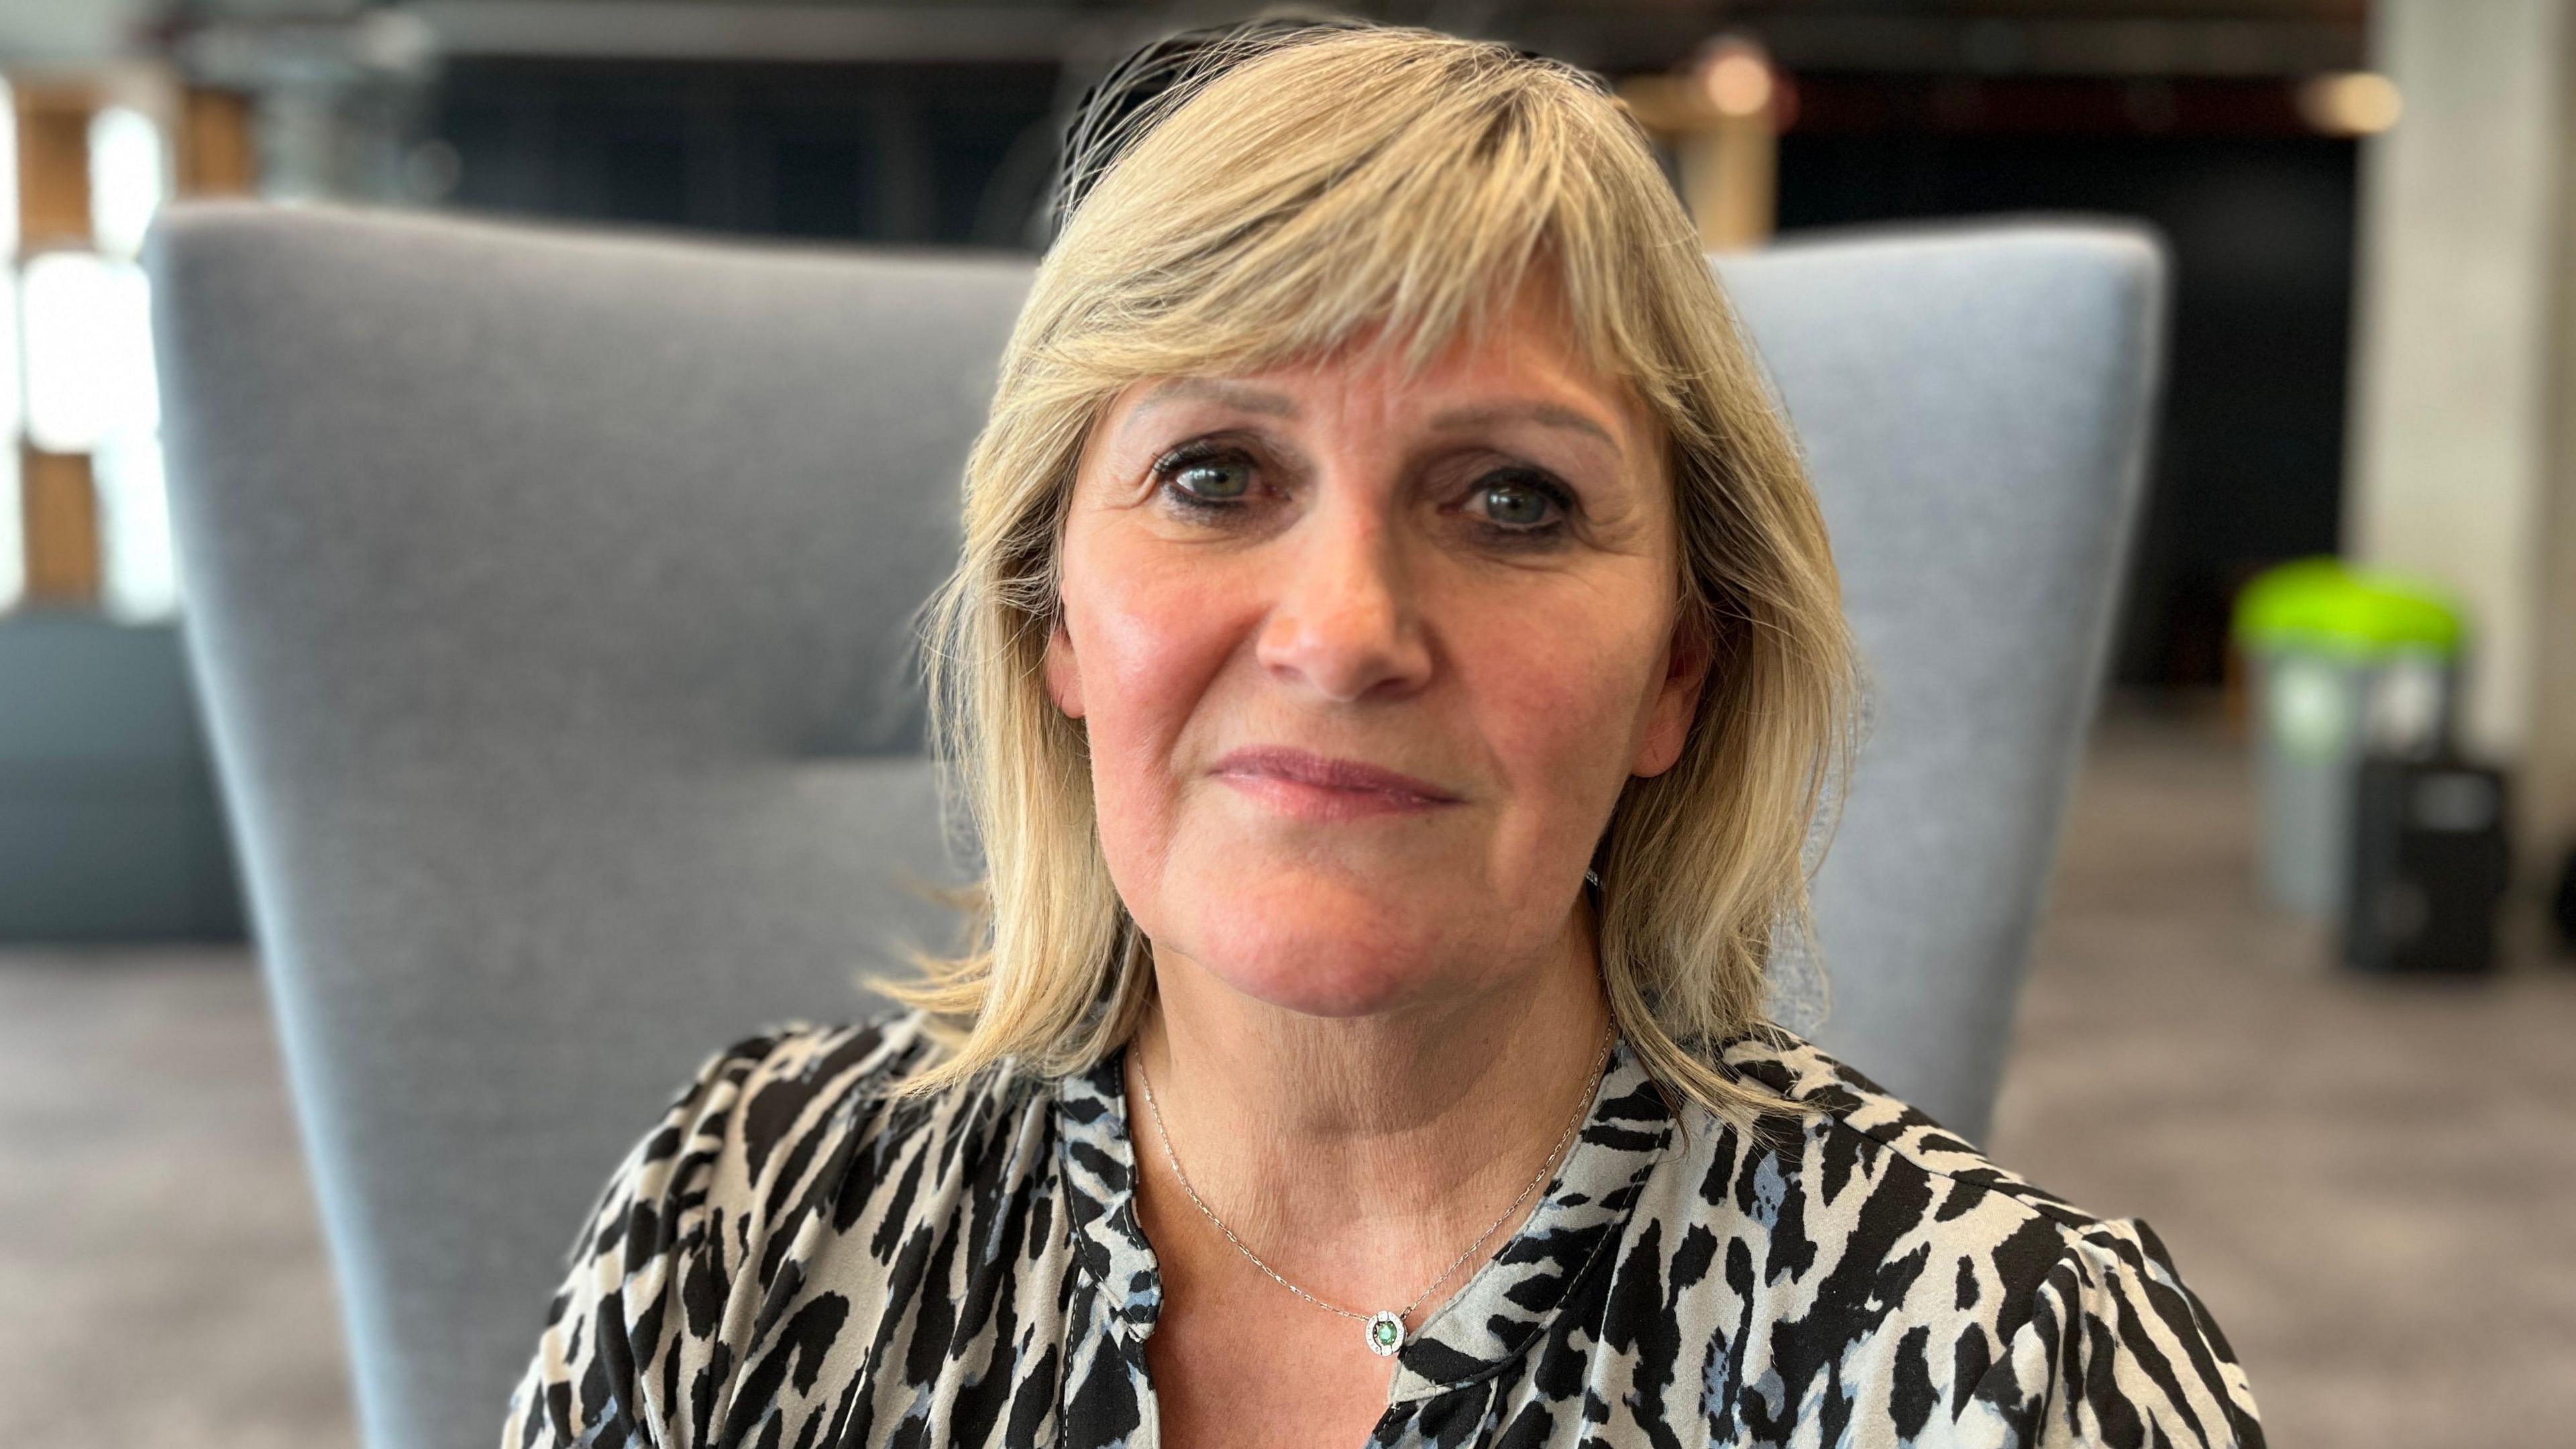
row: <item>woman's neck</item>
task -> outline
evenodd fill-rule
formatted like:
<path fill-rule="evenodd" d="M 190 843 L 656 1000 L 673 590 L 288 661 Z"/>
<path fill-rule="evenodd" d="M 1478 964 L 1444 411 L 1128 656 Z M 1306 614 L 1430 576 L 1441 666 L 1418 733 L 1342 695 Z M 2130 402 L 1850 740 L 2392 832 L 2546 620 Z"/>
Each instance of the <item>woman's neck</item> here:
<path fill-rule="evenodd" d="M 1339 1020 L 1287 1011 L 1247 997 L 1188 960 L 1157 961 L 1157 1002 L 1128 1054 L 1129 1118 L 1151 1235 L 1160 1252 L 1233 1253 L 1172 1181 L 1162 1139 L 1139 1089 L 1149 1081 L 1174 1155 L 1197 1195 L 1274 1268 L 1327 1301 L 1376 1307 L 1408 1300 L 1529 1185 L 1584 1105 L 1609 1029 L 1587 917 L 1577 919 L 1558 950 L 1470 998 Z M 1485 1243 L 1497 1249 L 1538 1201 L 1535 1189 Z M 1464 1281 L 1464 1267 L 1431 1300 L 1435 1304 Z"/>

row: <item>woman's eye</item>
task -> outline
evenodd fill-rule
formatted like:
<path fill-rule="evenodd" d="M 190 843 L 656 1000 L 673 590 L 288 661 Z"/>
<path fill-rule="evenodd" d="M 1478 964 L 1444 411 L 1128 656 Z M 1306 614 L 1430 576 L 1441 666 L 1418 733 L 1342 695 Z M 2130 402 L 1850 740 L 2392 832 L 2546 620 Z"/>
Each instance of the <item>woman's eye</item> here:
<path fill-rule="evenodd" d="M 1527 532 L 1543 531 L 1552 521 L 1550 510 L 1563 507 L 1562 494 L 1537 479 L 1504 475 L 1485 480 L 1478 485 L 1474 499 L 1487 520 L 1510 531 Z"/>
<path fill-rule="evenodd" d="M 1165 496 L 1186 509 L 1208 511 L 1241 503 L 1254 491 L 1256 470 L 1250 458 L 1232 451 L 1177 450 L 1154 463 L 1152 470 Z"/>
<path fill-rule="evenodd" d="M 1251 468 L 1240 460 L 1210 460 L 1186 463 L 1173 471 L 1172 480 L 1192 495 L 1210 501 L 1238 499 L 1250 490 Z"/>

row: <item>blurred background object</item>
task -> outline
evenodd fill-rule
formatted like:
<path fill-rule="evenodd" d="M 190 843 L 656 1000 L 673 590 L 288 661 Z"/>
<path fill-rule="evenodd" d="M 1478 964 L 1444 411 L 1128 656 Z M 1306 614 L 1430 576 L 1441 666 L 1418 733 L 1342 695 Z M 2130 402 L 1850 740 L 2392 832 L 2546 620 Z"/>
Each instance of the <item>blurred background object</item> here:
<path fill-rule="evenodd" d="M 2349 893 L 2347 841 L 2352 833 L 2353 774 L 2366 752 L 2425 759 L 2449 749 L 2455 737 L 2462 624 L 2455 606 L 2423 586 L 2392 576 L 2365 574 L 2330 556 L 2283 563 L 2256 576 L 2238 593 L 2233 628 L 2255 700 L 2263 884 L 2274 902 L 2287 909 L 2328 916 L 2344 909 Z"/>
<path fill-rule="evenodd" d="M 2576 255 L 2576 0 L 1389 0 L 1345 9 L 1499 38 L 1601 70 L 1656 141 L 1713 250 L 1833 227 L 2049 210 L 2139 217 L 2168 238 L 2176 268 L 2170 352 L 2145 514 L 2120 587 L 2112 699 L 2075 817 L 1994 1145 L 2042 1182 L 2155 1221 L 2236 1336 L 2283 1443 L 2545 1443 L 2575 1414 L 2576 1252 L 2552 1231 L 2576 1188 L 2576 975 L 2546 964 L 2576 940 Z M 596 227 L 679 229 L 823 245 L 1034 250 L 1066 108 L 1110 61 L 1147 36 L 1243 13 L 1228 4 L 621 0 L 0 0 L 0 800 L 0 1162 L 0 1198 L 34 1228 L 0 1259 L 0 1300 L 48 1311 L 0 1319 L 0 1386 L 58 1443 L 347 1443 L 328 1297 L 265 1042 L 233 865 L 186 672 L 187 591 L 170 551 L 140 238 L 171 197 L 225 194 L 465 210 Z M 2511 868 L 2492 888 L 2493 973 L 2442 994 L 2332 973 L 2351 945 L 2371 698 L 2398 735 L 2429 706 L 2456 767 L 2488 771 Z M 2267 569 L 2319 558 L 2431 591 L 2456 626 L 2403 664 L 2351 673 L 2242 623 Z M 145 1393 L 82 1390 L 93 1344 L 146 1326 L 233 1346 Z M 2333 767 L 2290 759 L 2302 725 L 2338 728 Z M 2385 1157 L 2390 1122 L 2415 1122 L 2422 1153 Z M 2547 1240 L 2557 1257 L 2516 1261 L 2505 1244 Z"/>
<path fill-rule="evenodd" d="M 178 588 L 166 510 L 145 281 L 137 257 L 152 215 L 172 195 L 246 194 L 255 182 L 246 96 L 193 84 L 179 69 L 137 47 L 113 7 L 20 4 L 0 12 L 0 56 L 9 62 L 0 99 L 0 244 L 7 257 L 0 323 L 0 621 L 0 940 L 107 941 L 238 938 L 243 925 L 229 852 L 190 698 L 177 628 Z"/>

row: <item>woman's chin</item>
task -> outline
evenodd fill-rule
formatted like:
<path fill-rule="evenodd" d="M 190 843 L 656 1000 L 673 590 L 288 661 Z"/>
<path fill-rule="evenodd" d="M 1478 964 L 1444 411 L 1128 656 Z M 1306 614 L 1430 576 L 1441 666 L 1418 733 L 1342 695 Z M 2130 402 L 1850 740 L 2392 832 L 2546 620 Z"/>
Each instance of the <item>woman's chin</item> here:
<path fill-rule="evenodd" d="M 1260 883 L 1200 897 L 1223 902 L 1210 919 L 1170 922 L 1179 930 L 1167 941 L 1205 972 L 1239 994 L 1281 1009 L 1334 1019 L 1366 1016 L 1468 991 L 1479 965 L 1509 953 L 1476 927 L 1490 922 L 1444 923 L 1447 903 L 1437 885 L 1310 878 L 1291 869 L 1264 875 Z"/>
<path fill-rule="evenodd" d="M 1315 968 L 1312 964 L 1282 963 L 1277 970 L 1228 962 L 1215 971 L 1234 990 L 1279 1009 L 1322 1018 L 1349 1019 L 1379 1014 L 1412 1003 L 1422 995 L 1423 982 L 1379 967 L 1344 971 Z"/>
<path fill-rule="evenodd" d="M 1247 940 L 1239 936 L 1225 949 L 1199 963 L 1236 992 L 1281 1009 L 1319 1017 L 1352 1018 L 1394 1010 L 1455 989 L 1454 969 L 1445 969 L 1439 957 L 1381 931 L 1325 935 L 1307 929 Z"/>

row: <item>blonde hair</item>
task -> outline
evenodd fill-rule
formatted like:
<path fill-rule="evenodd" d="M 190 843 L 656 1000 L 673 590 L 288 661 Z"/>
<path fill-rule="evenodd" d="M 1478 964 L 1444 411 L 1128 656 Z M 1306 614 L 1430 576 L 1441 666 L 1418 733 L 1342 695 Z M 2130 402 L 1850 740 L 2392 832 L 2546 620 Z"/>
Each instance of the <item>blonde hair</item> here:
<path fill-rule="evenodd" d="M 1627 781 L 1597 848 L 1600 971 L 1614 1022 L 1656 1081 L 1739 1123 L 1781 1103 L 1718 1064 L 1713 1046 L 1762 1027 L 1774 927 L 1812 935 L 1802 845 L 1853 750 L 1858 678 L 1824 526 L 1795 449 L 1703 253 L 1640 128 L 1586 73 L 1497 46 L 1414 29 L 1336 26 L 1209 44 L 1157 95 L 1079 145 L 1068 166 L 1069 209 L 1009 340 L 989 416 L 966 466 L 962 556 L 920 617 L 934 753 L 947 795 L 970 809 L 984 857 L 982 880 L 950 898 L 970 911 L 971 945 L 957 956 L 911 953 L 922 980 L 878 985 L 926 1014 L 946 1052 L 904 1086 L 930 1092 L 1008 1057 L 1047 1076 L 1088 1068 L 1131 1038 L 1152 999 L 1152 950 L 1119 899 L 1098 842 L 1085 735 L 1045 694 L 1041 661 L 1057 615 L 1057 542 L 1079 455 L 1110 399 L 1145 377 L 1241 374 L 1355 345 L 1399 347 L 1409 368 L 1487 326 L 1526 283 L 1548 287 L 1589 364 L 1636 390 L 1669 436 L 1684 615 L 1711 645 L 1712 661 L 1683 754 L 1667 772 Z"/>

